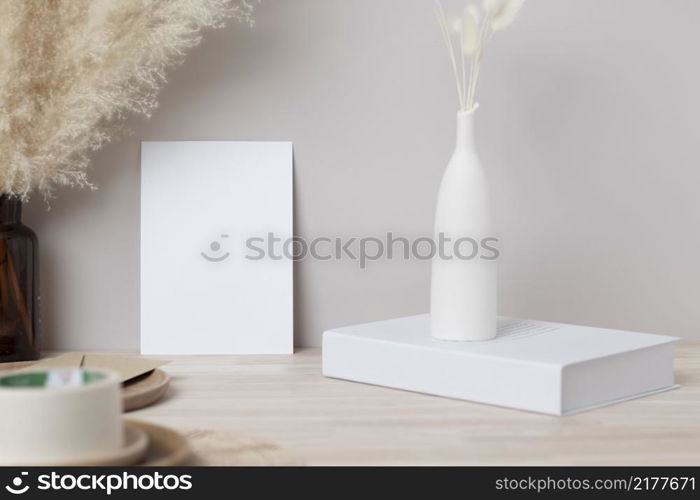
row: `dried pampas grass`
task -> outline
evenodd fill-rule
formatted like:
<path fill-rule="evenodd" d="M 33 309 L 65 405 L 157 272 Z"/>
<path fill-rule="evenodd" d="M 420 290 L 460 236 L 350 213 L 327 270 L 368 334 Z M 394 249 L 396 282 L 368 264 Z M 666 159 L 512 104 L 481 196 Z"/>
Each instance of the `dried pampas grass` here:
<path fill-rule="evenodd" d="M 129 113 L 149 116 L 156 106 L 157 91 L 165 80 L 165 68 L 181 61 L 187 49 L 199 43 L 203 28 L 222 26 L 226 19 L 234 18 L 252 25 L 252 0 L 1 0 L 0 5 L 0 193 L 25 198 L 36 189 L 48 198 L 57 186 L 90 186 L 86 174 L 89 152 L 97 149 L 109 141 L 119 120 Z"/>

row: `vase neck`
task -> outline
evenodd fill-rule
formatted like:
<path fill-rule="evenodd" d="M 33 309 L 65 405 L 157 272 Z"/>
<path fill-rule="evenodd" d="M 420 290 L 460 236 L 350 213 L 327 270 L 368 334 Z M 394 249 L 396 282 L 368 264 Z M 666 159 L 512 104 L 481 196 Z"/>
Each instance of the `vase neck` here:
<path fill-rule="evenodd" d="M 20 199 L 15 197 L 11 197 L 6 195 L 0 195 L 0 224 L 17 224 L 21 223 L 22 207 L 22 203 Z"/>
<path fill-rule="evenodd" d="M 474 110 L 466 112 L 459 111 L 457 115 L 456 140 L 456 148 L 465 148 L 470 149 L 473 147 L 474 139 Z"/>

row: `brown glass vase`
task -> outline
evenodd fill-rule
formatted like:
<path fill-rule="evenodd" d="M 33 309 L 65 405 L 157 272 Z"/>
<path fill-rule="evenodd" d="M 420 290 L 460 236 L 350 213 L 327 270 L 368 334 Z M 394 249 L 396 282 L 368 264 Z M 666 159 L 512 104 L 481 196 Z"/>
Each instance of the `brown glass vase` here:
<path fill-rule="evenodd" d="M 34 360 L 39 358 L 38 343 L 40 322 L 39 314 L 38 245 L 36 234 L 21 222 L 22 203 L 20 199 L 0 194 L 0 362 Z"/>

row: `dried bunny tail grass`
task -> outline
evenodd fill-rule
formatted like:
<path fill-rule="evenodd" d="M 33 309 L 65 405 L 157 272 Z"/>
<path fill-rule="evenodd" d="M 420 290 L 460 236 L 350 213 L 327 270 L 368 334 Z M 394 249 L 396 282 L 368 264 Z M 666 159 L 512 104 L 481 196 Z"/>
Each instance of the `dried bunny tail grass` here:
<path fill-rule="evenodd" d="M 450 24 L 439 0 L 434 0 L 439 25 L 441 29 L 457 86 L 458 95 L 460 106 L 460 111 L 465 112 L 475 109 L 475 93 L 480 71 L 484 45 L 493 33 L 504 29 L 512 24 L 526 0 L 482 0 L 481 10 L 476 4 L 467 4 L 461 17 Z M 458 65 L 451 34 L 457 35 L 459 39 L 458 45 L 461 49 L 460 61 Z M 467 78 L 467 58 L 469 62 L 469 73 Z"/>
<path fill-rule="evenodd" d="M 157 105 L 157 92 L 164 82 L 167 68 L 182 61 L 187 50 L 201 42 L 202 29 L 220 27 L 231 17 L 252 26 L 253 2 L 248 0 L 74 0 L 6 0 L 0 3 L 0 192 L 26 198 L 35 189 L 49 199 L 57 186 L 90 186 L 86 174 L 90 152 L 100 148 L 114 136 L 115 125 L 130 113 L 149 116 Z"/>

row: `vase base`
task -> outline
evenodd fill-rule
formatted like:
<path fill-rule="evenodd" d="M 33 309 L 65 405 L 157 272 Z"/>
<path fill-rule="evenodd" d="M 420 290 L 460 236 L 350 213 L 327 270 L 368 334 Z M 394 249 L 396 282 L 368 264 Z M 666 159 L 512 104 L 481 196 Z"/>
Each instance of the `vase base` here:
<path fill-rule="evenodd" d="M 463 343 L 480 342 L 492 340 L 496 335 L 490 337 L 476 338 L 466 338 L 446 337 L 442 337 L 431 334 L 431 339 L 439 342 L 456 343 Z"/>
<path fill-rule="evenodd" d="M 40 354 L 38 350 L 30 346 L 22 347 L 18 346 L 16 342 L 3 342 L 0 339 L 0 363 L 38 360 L 40 358 Z"/>

